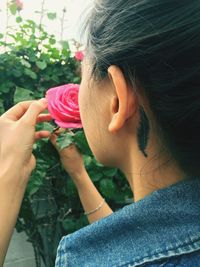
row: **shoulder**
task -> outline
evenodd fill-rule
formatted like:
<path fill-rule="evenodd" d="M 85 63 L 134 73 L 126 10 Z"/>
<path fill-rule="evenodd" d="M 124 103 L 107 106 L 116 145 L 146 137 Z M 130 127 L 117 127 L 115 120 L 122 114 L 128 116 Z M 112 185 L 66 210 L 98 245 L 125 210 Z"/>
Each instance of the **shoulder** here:
<path fill-rule="evenodd" d="M 57 260 L 57 266 L 146 266 L 151 263 L 161 260 L 165 261 L 170 260 L 175 260 L 188 261 L 189 254 L 200 249 L 200 188 L 200 184 L 193 182 L 191 188 L 189 181 L 186 187 L 182 184 L 160 191 L 140 201 L 127 206 L 120 210 L 105 218 L 62 238 L 58 249 Z M 199 262 L 199 255 L 192 254 L 193 260 Z M 176 259 L 172 257 L 180 257 Z M 186 264 L 184 266 L 191 266 Z M 199 266 L 195 264 L 192 266 Z"/>

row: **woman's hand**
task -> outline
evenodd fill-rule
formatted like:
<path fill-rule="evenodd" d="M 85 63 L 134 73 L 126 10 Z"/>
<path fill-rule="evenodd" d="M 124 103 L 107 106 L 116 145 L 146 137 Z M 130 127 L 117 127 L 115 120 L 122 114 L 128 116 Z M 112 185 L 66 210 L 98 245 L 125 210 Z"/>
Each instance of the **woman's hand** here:
<path fill-rule="evenodd" d="M 36 123 L 51 120 L 50 114 L 39 114 L 47 108 L 47 101 L 44 99 L 36 101 L 28 101 L 22 102 L 16 105 L 3 114 L 0 118 L 0 158 L 1 174 L 8 173 L 8 170 L 12 168 L 18 174 L 20 178 L 27 182 L 29 176 L 31 172 L 35 167 L 35 158 L 32 153 L 32 148 L 35 140 L 46 137 L 50 137 L 50 132 L 46 131 L 42 131 L 36 132 L 35 129 Z"/>
<path fill-rule="evenodd" d="M 56 133 L 52 134 L 50 138 L 51 143 L 52 143 L 58 152 L 60 156 L 60 158 L 64 168 L 74 181 L 75 183 L 79 181 L 80 180 L 82 175 L 85 171 L 85 168 L 83 159 L 82 155 L 79 151 L 75 144 L 72 144 L 68 147 L 61 150 L 60 151 L 56 143 L 57 137 L 62 131 L 62 129 L 59 129 Z"/>
<path fill-rule="evenodd" d="M 65 169 L 69 174 L 74 182 L 77 188 L 80 199 L 83 207 L 85 211 L 95 211 L 88 214 L 88 219 L 90 223 L 91 223 L 109 215 L 113 212 L 106 202 L 104 202 L 101 195 L 96 188 L 89 176 L 85 168 L 83 158 L 81 154 L 74 144 L 72 144 L 68 147 L 60 150 L 56 144 L 57 135 L 62 132 L 62 129 L 58 129 L 60 130 L 56 132 L 51 136 L 50 140 L 57 150 L 60 156 L 63 165 Z M 99 206 L 102 202 L 101 208 L 97 209 Z"/>
<path fill-rule="evenodd" d="M 32 153 L 32 148 L 35 140 L 45 137 L 49 137 L 51 132 L 43 131 L 36 132 L 35 129 L 36 123 L 51 120 L 51 116 L 48 114 L 39 114 L 47 108 L 47 103 L 45 99 L 42 99 L 38 101 L 30 101 L 22 102 L 10 109 L 0 117 L 0 266 L 3 266 L 5 256 L 21 205 L 29 175 L 35 166 L 35 159 Z"/>

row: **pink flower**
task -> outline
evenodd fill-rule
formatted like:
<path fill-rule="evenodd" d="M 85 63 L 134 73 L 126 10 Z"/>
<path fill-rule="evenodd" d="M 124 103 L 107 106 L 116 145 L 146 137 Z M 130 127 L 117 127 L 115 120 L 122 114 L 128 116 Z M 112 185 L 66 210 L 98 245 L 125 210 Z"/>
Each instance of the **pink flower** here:
<path fill-rule="evenodd" d="M 46 98 L 48 102 L 48 110 L 57 125 L 62 128 L 82 128 L 78 103 L 78 99 L 79 85 L 77 84 L 68 84 L 60 86 L 49 89 L 46 93 Z"/>
<path fill-rule="evenodd" d="M 78 61 L 82 61 L 84 57 L 84 55 L 83 51 L 79 51 L 75 52 L 75 59 Z"/>
<path fill-rule="evenodd" d="M 17 10 L 20 11 L 23 9 L 23 2 L 19 1 L 21 0 L 17 0 L 15 1 L 17 8 Z"/>

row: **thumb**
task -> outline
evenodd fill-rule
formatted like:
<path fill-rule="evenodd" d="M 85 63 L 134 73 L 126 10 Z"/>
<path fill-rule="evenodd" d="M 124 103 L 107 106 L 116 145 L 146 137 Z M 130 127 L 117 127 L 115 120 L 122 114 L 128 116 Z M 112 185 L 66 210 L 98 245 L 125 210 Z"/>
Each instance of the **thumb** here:
<path fill-rule="evenodd" d="M 49 139 L 53 146 L 58 150 L 59 150 L 56 142 L 57 138 L 57 135 L 55 134 L 51 134 L 50 138 Z"/>
<path fill-rule="evenodd" d="M 37 122 L 37 119 L 40 113 L 42 113 L 47 107 L 47 100 L 44 98 L 42 98 L 41 100 L 35 101 L 30 105 L 28 109 L 25 113 L 21 118 L 20 121 L 23 121 L 30 125 L 35 126 Z"/>

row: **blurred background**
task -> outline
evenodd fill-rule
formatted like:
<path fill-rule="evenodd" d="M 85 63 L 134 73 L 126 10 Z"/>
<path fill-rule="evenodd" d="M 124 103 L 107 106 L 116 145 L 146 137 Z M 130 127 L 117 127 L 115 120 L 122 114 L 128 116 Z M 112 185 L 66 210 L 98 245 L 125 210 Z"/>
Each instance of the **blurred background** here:
<path fill-rule="evenodd" d="M 22 5 L 22 9 L 20 11 L 21 16 L 25 19 L 30 19 L 34 21 L 39 24 L 41 20 L 41 12 L 45 10 L 47 14 L 50 14 L 51 19 L 43 14 L 42 20 L 42 24 L 47 28 L 48 33 L 54 34 L 58 39 L 63 38 L 69 40 L 73 38 L 80 42 L 80 33 L 79 29 L 83 22 L 86 15 L 89 11 L 92 1 L 93 0 L 60 0 L 56 1 L 52 0 L 37 0 L 33 1 L 27 0 L 21 0 Z M 0 11 L 1 19 L 0 28 L 0 32 L 5 32 L 9 18 L 9 26 L 16 26 L 16 22 L 14 17 L 10 16 L 7 12 L 7 0 L 0 0 Z M 66 12 L 63 19 L 63 10 L 67 11 Z"/>

